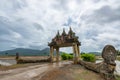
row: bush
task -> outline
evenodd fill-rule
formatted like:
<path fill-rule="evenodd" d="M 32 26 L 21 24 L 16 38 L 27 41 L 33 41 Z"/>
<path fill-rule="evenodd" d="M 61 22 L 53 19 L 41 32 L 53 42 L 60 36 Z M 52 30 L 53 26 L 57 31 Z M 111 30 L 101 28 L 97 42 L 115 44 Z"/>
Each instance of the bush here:
<path fill-rule="evenodd" d="M 93 62 L 95 62 L 95 55 L 93 54 L 82 54 L 81 57 L 84 61 Z"/>
<path fill-rule="evenodd" d="M 73 59 L 73 55 L 68 55 L 68 59 Z"/>
<path fill-rule="evenodd" d="M 68 58 L 68 56 L 64 53 L 63 52 L 61 56 L 63 60 L 67 60 Z"/>
<path fill-rule="evenodd" d="M 68 54 L 64 53 L 62 53 L 61 56 L 63 60 L 68 60 L 73 59 L 73 55 Z"/>

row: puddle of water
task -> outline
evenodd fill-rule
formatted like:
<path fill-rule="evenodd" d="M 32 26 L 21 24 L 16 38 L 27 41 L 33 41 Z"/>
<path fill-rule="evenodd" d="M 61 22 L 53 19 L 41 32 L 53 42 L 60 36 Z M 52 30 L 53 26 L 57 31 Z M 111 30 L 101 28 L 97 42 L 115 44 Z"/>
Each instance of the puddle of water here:
<path fill-rule="evenodd" d="M 16 64 L 16 60 L 12 59 L 0 59 L 0 64 L 5 66 L 9 66 L 15 64 Z"/>
<path fill-rule="evenodd" d="M 99 63 L 103 61 L 104 60 L 96 60 L 96 63 Z"/>

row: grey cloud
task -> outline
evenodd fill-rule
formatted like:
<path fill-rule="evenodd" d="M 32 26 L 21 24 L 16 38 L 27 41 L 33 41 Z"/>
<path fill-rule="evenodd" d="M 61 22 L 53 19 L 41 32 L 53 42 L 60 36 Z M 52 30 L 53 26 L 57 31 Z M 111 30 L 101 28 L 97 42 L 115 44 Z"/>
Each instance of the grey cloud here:
<path fill-rule="evenodd" d="M 0 43 L 1 47 L 0 46 L 0 51 L 12 49 L 14 48 L 11 48 L 11 45 L 14 45 L 11 43 L 5 42 L 7 43 Z"/>
<path fill-rule="evenodd" d="M 25 0 L 14 0 L 16 1 L 8 0 L 3 0 L 0 4 L 0 10 L 7 11 L 5 12 L 12 13 L 14 12 L 18 9 L 20 9 L 26 6 L 26 4 Z"/>
<path fill-rule="evenodd" d="M 36 29 L 39 30 L 44 30 L 43 26 L 37 23 L 33 23 L 33 27 L 34 25 Z"/>
<path fill-rule="evenodd" d="M 85 32 L 86 39 L 87 37 L 88 39 L 91 38 L 96 39 L 94 37 L 98 35 L 99 32 L 95 29 L 91 30 L 89 28 L 89 30 Z"/>
<path fill-rule="evenodd" d="M 37 39 L 36 36 L 37 35 L 39 35 L 39 36 L 43 34 L 38 33 L 40 34 L 38 34 L 35 32 L 33 32 L 34 27 L 35 28 L 37 28 L 34 30 L 41 30 L 41 32 L 44 30 L 42 26 L 36 23 L 36 24 L 24 21 L 25 20 L 9 21 L 9 19 L 5 17 L 2 17 L 1 15 L 0 19 L 1 17 L 0 22 L 0 37 L 1 35 L 0 40 L 0 42 L 2 46 L 1 45 L 1 49 L 5 47 L 7 45 L 9 47 L 14 48 L 25 47 L 29 47 L 29 45 L 31 45 L 30 47 L 35 45 L 35 44 L 31 42 L 35 40 L 33 39 Z M 21 38 L 19 39 L 15 38 L 17 39 L 13 38 L 14 34 L 14 32 L 20 34 L 21 36 Z M 35 48 L 39 49 L 36 47 L 35 47 Z M 31 29 L 32 27 L 33 29 Z M 39 48 L 41 48 L 40 46 Z M 10 44 L 7 44 L 8 43 Z"/>
<path fill-rule="evenodd" d="M 100 0 L 93 0 L 95 3 L 102 1 Z"/>
<path fill-rule="evenodd" d="M 109 0 L 91 0 L 95 3 L 98 3 L 104 1 L 108 3 Z"/>
<path fill-rule="evenodd" d="M 58 30 L 62 31 L 62 28 L 66 28 L 68 31 L 69 26 L 71 26 L 76 33 L 77 36 L 79 36 L 79 39 L 82 43 L 82 51 L 99 51 L 103 48 L 105 44 L 112 44 L 120 48 L 119 43 L 120 39 L 118 38 L 120 33 L 119 31 L 120 27 L 118 26 L 120 26 L 119 21 L 120 23 L 120 8 L 118 7 L 114 7 L 114 8 L 111 6 L 117 5 L 114 3 L 108 6 L 106 2 L 110 0 L 94 0 L 90 1 L 84 0 L 86 1 L 79 0 L 75 0 L 75 4 L 72 6 L 76 8 L 71 9 L 71 3 L 69 4 L 70 0 L 52 0 L 51 2 L 48 0 L 3 0 L 6 5 L 2 5 L 2 3 L 0 3 L 0 43 L 0 50 L 4 50 L 13 48 L 22 47 L 28 48 L 41 49 L 47 47 L 47 42 L 50 42 L 53 37 L 54 37 Z M 95 7 L 90 5 L 95 5 L 98 4 L 99 8 L 95 8 Z"/>
<path fill-rule="evenodd" d="M 75 23 L 72 18 L 69 17 L 66 22 L 66 23 L 63 24 L 63 26 L 69 26 L 74 23 Z"/>
<path fill-rule="evenodd" d="M 65 0 L 58 0 L 60 1 L 56 1 L 56 3 L 52 5 L 53 8 L 59 10 L 67 9 L 66 3 L 68 2 Z"/>
<path fill-rule="evenodd" d="M 3 43 L 13 43 L 14 45 L 15 42 L 11 40 L 5 39 L 0 38 L 0 42 Z"/>
<path fill-rule="evenodd" d="M 69 11 L 69 7 L 67 5 L 70 1 L 68 0 L 60 0 L 58 1 L 59 0 L 55 1 L 56 3 L 52 5 L 53 8 L 58 10 L 59 12 L 59 10 L 62 11 L 68 12 Z M 80 5 L 80 4 L 85 1 L 80 0 L 70 0 L 73 1 L 74 1 Z"/>
<path fill-rule="evenodd" d="M 4 35 L 2 36 L 7 35 L 9 35 L 9 37 L 12 36 L 12 32 L 16 32 L 20 31 L 22 34 L 22 30 L 23 31 L 26 29 L 21 29 L 21 32 L 20 29 L 16 29 L 17 27 L 15 26 L 22 26 L 20 25 L 15 25 L 15 23 L 10 21 L 9 20 L 8 18 L 4 17 L 0 17 L 0 35 Z"/>
<path fill-rule="evenodd" d="M 10 25 L 11 27 L 9 19 L 5 17 L 0 16 L 0 35 L 10 35 L 11 33 L 11 32 Z"/>
<path fill-rule="evenodd" d="M 29 48 L 34 49 L 39 49 L 37 50 L 43 49 L 47 46 L 39 45 L 30 45 Z"/>
<path fill-rule="evenodd" d="M 0 35 L 3 35 L 10 34 L 10 30 L 8 28 L 2 27 L 5 25 L 0 24 Z"/>
<path fill-rule="evenodd" d="M 109 23 L 117 21 L 120 21 L 120 13 L 119 15 L 120 11 L 120 7 L 116 8 L 118 9 L 113 9 L 112 7 L 108 6 L 103 6 L 103 7 L 99 9 L 94 11 L 92 14 L 86 15 L 85 15 L 81 17 L 82 19 L 87 21 L 87 23 L 95 23 L 102 24 Z"/>

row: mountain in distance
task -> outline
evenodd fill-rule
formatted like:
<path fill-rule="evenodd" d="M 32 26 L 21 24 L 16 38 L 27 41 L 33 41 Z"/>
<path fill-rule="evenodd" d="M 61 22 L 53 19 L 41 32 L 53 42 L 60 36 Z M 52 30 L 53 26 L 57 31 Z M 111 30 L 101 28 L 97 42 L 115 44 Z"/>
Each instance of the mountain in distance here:
<path fill-rule="evenodd" d="M 50 52 L 49 48 L 46 48 L 42 50 L 37 50 L 31 49 L 21 48 L 17 48 L 15 49 L 3 51 L 0 52 L 0 56 L 15 56 L 17 52 L 18 53 L 20 54 L 18 55 L 25 56 L 45 56 L 49 55 L 49 50 Z"/>
<path fill-rule="evenodd" d="M 50 50 L 49 48 L 45 48 L 41 50 L 37 50 L 24 48 L 17 48 L 15 49 L 3 51 L 0 51 L 0 56 L 15 56 L 17 52 L 18 53 L 19 53 L 20 56 L 49 56 Z M 102 55 L 101 54 L 100 52 L 88 52 L 94 54 L 98 56 Z M 54 51 L 54 55 L 56 55 L 56 51 Z M 60 50 L 60 55 L 62 53 Z M 81 53 L 83 53 L 82 51 Z"/>
<path fill-rule="evenodd" d="M 49 48 L 45 48 L 41 50 L 37 50 L 24 48 L 17 48 L 15 49 L 3 51 L 0 52 L 0 56 L 15 56 L 17 52 L 18 53 L 19 53 L 20 56 L 49 56 L 50 50 Z M 56 52 L 57 51 L 54 51 L 54 56 Z M 60 55 L 62 53 L 60 50 Z"/>
<path fill-rule="evenodd" d="M 88 52 L 97 56 L 100 56 L 101 54 L 101 52 Z"/>

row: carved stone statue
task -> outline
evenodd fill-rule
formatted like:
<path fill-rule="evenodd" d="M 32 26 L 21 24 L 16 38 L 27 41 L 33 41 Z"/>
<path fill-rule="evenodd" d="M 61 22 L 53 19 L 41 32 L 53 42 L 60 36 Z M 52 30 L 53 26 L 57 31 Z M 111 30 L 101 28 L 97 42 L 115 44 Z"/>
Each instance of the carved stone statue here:
<path fill-rule="evenodd" d="M 95 63 L 87 62 L 80 60 L 79 63 L 88 69 L 89 69 L 96 72 L 100 73 L 102 77 L 104 77 L 105 80 L 115 80 L 114 73 L 113 75 L 116 65 L 115 61 L 116 59 L 116 53 L 117 53 L 115 49 L 112 45 L 106 45 L 103 50 L 102 53 L 103 62 L 99 63 Z"/>
<path fill-rule="evenodd" d="M 19 58 L 19 53 L 16 53 L 16 60 L 20 59 Z"/>
<path fill-rule="evenodd" d="M 115 61 L 116 59 L 116 55 L 117 51 L 115 49 L 112 45 L 106 45 L 103 50 L 102 52 L 102 56 L 105 62 L 105 63 L 113 65 L 116 65 Z"/>

